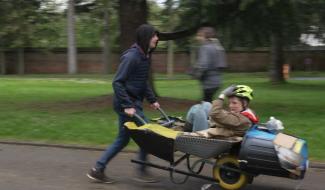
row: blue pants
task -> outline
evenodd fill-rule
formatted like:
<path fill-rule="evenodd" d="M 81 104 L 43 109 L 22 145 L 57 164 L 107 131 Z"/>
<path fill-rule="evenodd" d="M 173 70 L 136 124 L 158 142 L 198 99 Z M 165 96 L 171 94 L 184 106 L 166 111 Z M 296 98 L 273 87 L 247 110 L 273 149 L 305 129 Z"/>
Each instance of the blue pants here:
<path fill-rule="evenodd" d="M 188 112 L 186 117 L 186 121 L 192 124 L 192 131 L 199 131 L 204 130 L 209 128 L 208 116 L 212 106 L 213 105 L 209 102 L 203 102 L 199 104 L 197 104 L 192 106 Z"/>
<path fill-rule="evenodd" d="M 113 143 L 105 150 L 101 157 L 96 163 L 96 164 L 95 168 L 100 170 L 103 171 L 105 170 L 106 166 L 109 162 L 112 159 L 128 144 L 130 140 L 130 136 L 126 129 L 125 130 L 124 124 L 125 122 L 132 121 L 136 123 L 139 126 L 144 125 L 134 117 L 130 117 L 125 114 L 121 112 L 117 111 L 118 112 L 119 122 L 119 129 L 117 137 Z M 147 153 L 143 150 L 140 148 L 139 152 L 138 159 L 142 161 L 146 161 L 147 157 Z M 142 117 L 146 121 L 148 121 L 144 116 L 142 109 L 137 109 L 137 114 Z M 140 169 L 139 167 L 140 172 L 144 172 L 145 170 L 145 166 L 141 165 L 140 164 Z"/>

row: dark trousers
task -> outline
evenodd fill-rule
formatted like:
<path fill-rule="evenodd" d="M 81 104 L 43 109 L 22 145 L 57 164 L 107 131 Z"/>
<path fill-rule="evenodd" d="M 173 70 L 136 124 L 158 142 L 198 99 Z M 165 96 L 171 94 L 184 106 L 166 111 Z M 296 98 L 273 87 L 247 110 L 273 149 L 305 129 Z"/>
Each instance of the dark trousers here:
<path fill-rule="evenodd" d="M 210 88 L 206 89 L 203 89 L 203 101 L 210 102 L 212 102 L 214 94 L 217 92 L 218 88 Z"/>
<path fill-rule="evenodd" d="M 127 130 L 125 129 L 124 124 L 125 122 L 132 121 L 136 123 L 139 126 L 144 125 L 139 121 L 137 121 L 137 119 L 133 117 L 130 117 L 125 114 L 121 112 L 117 111 L 118 112 L 119 122 L 119 129 L 117 137 L 113 143 L 106 149 L 100 158 L 96 163 L 96 169 L 103 171 L 105 170 L 106 166 L 109 162 L 112 159 L 128 144 L 130 140 L 130 136 Z M 140 147 L 138 158 L 142 161 L 146 161 L 147 157 L 147 153 L 143 150 Z M 146 121 L 148 121 L 145 117 L 143 113 L 142 109 L 137 109 L 137 114 L 142 117 Z M 145 167 L 144 165 L 140 165 L 139 169 L 140 173 L 145 171 Z"/>

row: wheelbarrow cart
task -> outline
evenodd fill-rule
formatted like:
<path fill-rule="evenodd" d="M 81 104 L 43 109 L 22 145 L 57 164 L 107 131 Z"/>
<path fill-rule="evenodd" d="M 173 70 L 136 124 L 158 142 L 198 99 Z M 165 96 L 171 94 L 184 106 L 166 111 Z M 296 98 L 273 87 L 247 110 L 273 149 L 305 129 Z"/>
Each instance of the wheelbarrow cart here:
<path fill-rule="evenodd" d="M 283 167 L 273 143 L 274 139 L 276 135 L 256 125 L 252 127 L 246 134 L 243 139 L 234 138 L 222 139 L 215 139 L 186 135 L 181 132 L 173 130 L 158 124 L 145 124 L 139 127 L 133 122 L 126 122 L 125 126 L 131 137 L 136 143 L 140 147 L 150 154 L 168 162 L 167 166 L 132 159 L 131 162 L 163 170 L 169 171 L 171 181 L 178 184 L 185 183 L 189 177 L 200 178 L 218 183 L 222 188 L 230 190 L 239 189 L 243 187 L 248 183 L 252 183 L 254 177 L 261 174 L 296 179 L 303 179 L 308 166 L 308 155 L 306 142 L 301 139 L 297 146 L 303 159 L 299 163 L 299 172 L 293 172 Z M 212 165 L 212 176 L 202 175 L 201 172 L 206 165 Z M 188 170 L 178 169 L 178 166 L 185 161 Z M 176 180 L 175 173 L 185 175 L 182 180 Z M 196 157 L 196 161 L 192 162 L 192 157 Z"/>

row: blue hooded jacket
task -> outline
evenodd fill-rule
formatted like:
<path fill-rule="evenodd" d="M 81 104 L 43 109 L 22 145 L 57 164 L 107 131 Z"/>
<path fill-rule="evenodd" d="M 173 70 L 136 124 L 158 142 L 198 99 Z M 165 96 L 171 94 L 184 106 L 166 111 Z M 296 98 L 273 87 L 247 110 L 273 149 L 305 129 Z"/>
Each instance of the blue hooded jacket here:
<path fill-rule="evenodd" d="M 114 98 L 114 108 L 121 112 L 126 108 L 137 108 L 142 109 L 142 102 L 145 97 L 149 103 L 153 103 L 157 101 L 157 100 L 148 82 L 150 66 L 149 44 L 152 37 L 157 33 L 153 27 L 149 25 L 142 25 L 137 29 L 136 38 L 136 43 L 123 53 L 120 59 L 120 64 L 117 71 L 112 85 L 115 93 Z"/>

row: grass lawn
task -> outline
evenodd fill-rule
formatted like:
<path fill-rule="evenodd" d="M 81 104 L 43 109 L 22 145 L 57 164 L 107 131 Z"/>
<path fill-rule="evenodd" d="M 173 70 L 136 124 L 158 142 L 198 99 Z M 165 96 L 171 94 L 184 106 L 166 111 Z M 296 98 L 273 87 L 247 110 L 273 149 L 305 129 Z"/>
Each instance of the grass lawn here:
<path fill-rule="evenodd" d="M 85 145 L 105 146 L 113 141 L 117 132 L 117 118 L 110 104 L 104 102 L 102 97 L 112 93 L 111 82 L 112 76 L 100 75 L 77 75 L 73 76 L 63 75 L 27 75 L 25 76 L 0 76 L 0 140 L 14 140 Z M 248 84 L 255 90 L 255 98 L 252 103 L 252 107 L 260 117 L 261 122 L 265 122 L 271 115 L 283 121 L 286 128 L 286 132 L 303 138 L 308 141 L 311 160 L 325 160 L 325 119 L 324 115 L 325 99 L 325 79 L 307 80 L 289 80 L 287 84 L 279 85 L 271 85 L 268 81 L 266 73 L 237 73 L 224 74 L 224 87 L 231 84 Z M 200 98 L 200 88 L 197 81 L 190 80 L 184 75 L 178 75 L 172 80 L 167 80 L 164 75 L 157 75 L 155 84 L 160 96 L 196 100 Z M 187 108 L 176 108 L 170 109 L 171 105 L 166 106 L 168 114 L 185 116 Z M 325 73 L 293 73 L 293 77 L 325 77 Z M 147 110 L 146 114 L 150 117 L 159 116 L 158 112 Z M 135 148 L 135 144 L 131 144 L 129 148 Z"/>

